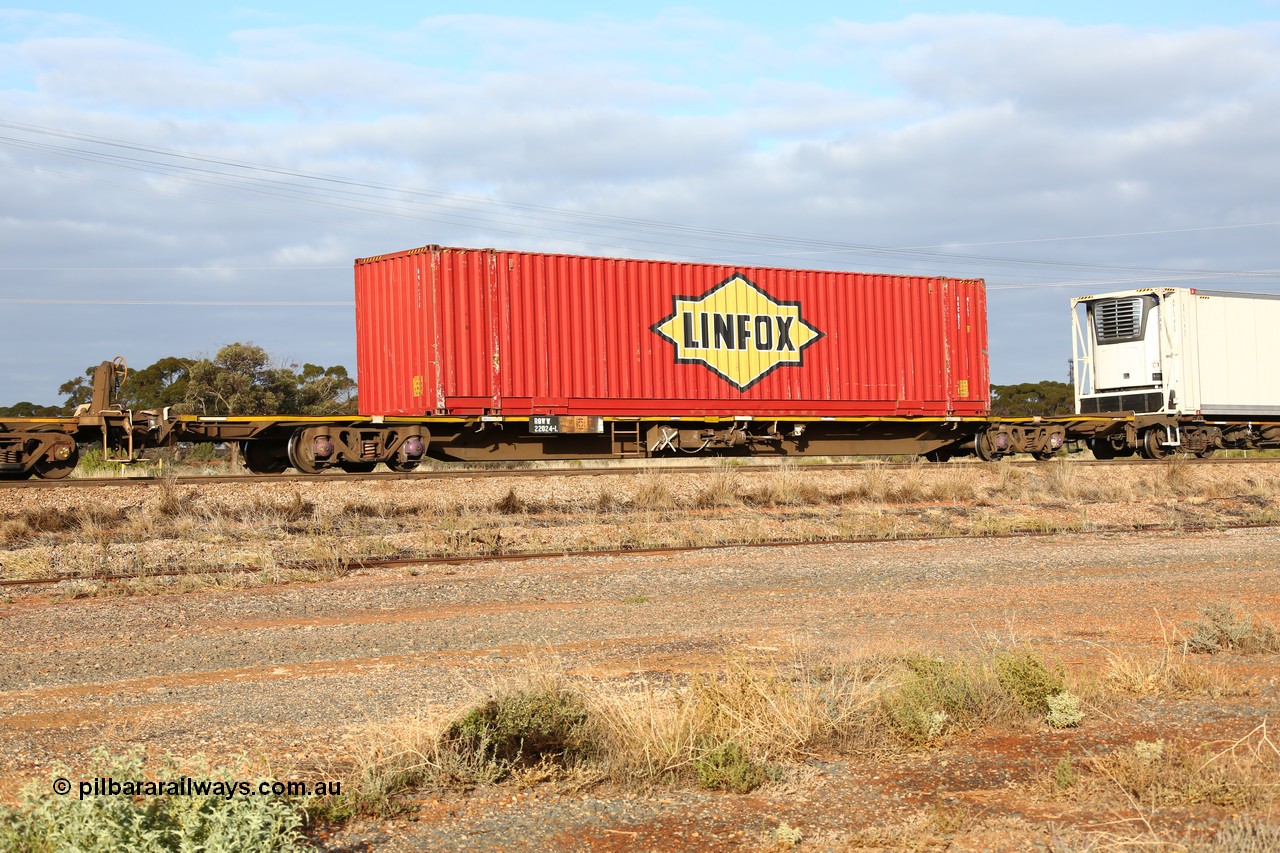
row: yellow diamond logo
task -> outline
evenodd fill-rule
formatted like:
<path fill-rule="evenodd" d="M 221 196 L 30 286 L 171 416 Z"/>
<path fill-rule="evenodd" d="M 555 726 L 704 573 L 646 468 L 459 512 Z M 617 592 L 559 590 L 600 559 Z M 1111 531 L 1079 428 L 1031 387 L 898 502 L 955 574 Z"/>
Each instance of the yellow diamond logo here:
<path fill-rule="evenodd" d="M 742 275 L 736 274 L 697 297 L 675 296 L 672 314 L 652 326 L 651 330 L 674 345 L 677 364 L 702 364 L 740 390 L 745 391 L 775 369 L 788 365 L 803 365 L 803 350 L 821 338 L 824 334 L 802 318 L 800 303 L 776 300 Z"/>

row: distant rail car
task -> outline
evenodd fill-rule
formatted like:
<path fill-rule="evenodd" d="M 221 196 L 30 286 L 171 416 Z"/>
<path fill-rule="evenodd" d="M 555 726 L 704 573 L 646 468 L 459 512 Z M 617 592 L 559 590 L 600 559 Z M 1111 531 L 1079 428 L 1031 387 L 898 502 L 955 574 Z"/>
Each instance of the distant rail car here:
<path fill-rule="evenodd" d="M 128 372 L 121 358 L 95 370 L 92 401 L 68 417 L 0 419 L 0 478 L 64 478 L 75 468 L 81 445 L 98 444 L 109 461 L 132 462 L 142 450 L 184 443 L 236 443 L 247 468 L 256 473 L 347 471 L 412 470 L 423 461 L 637 459 L 684 454 L 790 457 L 845 455 L 916 455 L 936 461 L 967 455 L 990 461 L 1025 452 L 1040 460 L 1089 447 L 1098 458 L 1212 453 L 1215 449 L 1280 447 L 1280 379 L 1267 372 L 1261 342 L 1280 321 L 1280 299 L 1190 290 L 1148 289 L 1076 298 L 1072 303 L 1077 414 L 1051 418 L 1003 418 L 990 416 L 985 285 L 983 281 L 429 247 L 355 261 L 359 416 L 200 416 L 121 409 L 113 401 Z"/>

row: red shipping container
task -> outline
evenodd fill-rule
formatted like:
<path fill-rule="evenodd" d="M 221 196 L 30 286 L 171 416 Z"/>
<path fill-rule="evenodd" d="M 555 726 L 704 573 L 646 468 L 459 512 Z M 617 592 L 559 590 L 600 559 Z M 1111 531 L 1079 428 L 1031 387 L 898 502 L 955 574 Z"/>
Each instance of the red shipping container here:
<path fill-rule="evenodd" d="M 981 416 L 987 413 L 989 385 L 984 281 L 594 257 L 429 246 L 355 261 L 358 380 L 361 414 L 391 416 L 568 414 L 658 418 L 682 416 Z"/>

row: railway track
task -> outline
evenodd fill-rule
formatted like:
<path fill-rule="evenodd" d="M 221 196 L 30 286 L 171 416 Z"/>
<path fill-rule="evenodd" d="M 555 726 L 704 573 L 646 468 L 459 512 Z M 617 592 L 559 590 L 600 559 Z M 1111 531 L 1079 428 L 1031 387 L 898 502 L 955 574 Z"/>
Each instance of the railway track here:
<path fill-rule="evenodd" d="M 628 556 L 657 556 L 698 552 L 719 551 L 734 548 L 786 548 L 827 545 L 886 544 L 977 539 L 1036 539 L 1060 536 L 1090 536 L 1124 534 L 1181 533 L 1272 528 L 1271 524 L 1183 524 L 1174 525 L 1142 524 L 1091 529 L 1086 531 L 1054 531 L 1032 530 L 962 535 L 868 536 L 817 538 L 795 540 L 727 542 L 699 545 L 619 549 L 557 550 L 558 551 L 489 553 L 467 555 L 405 556 L 344 561 L 337 564 L 300 562 L 273 567 L 279 571 L 321 571 L 343 575 L 356 571 L 393 569 L 437 565 L 463 565 L 487 562 L 520 562 L 544 559 L 579 559 Z M 131 573 L 87 574 L 0 580 L 0 587 L 47 586 L 76 581 L 114 582 L 172 577 L 190 577 L 262 573 L 268 569 L 260 566 L 241 566 L 227 568 L 182 570 L 177 569 Z"/>
<path fill-rule="evenodd" d="M 229 475 L 74 477 L 57 480 L 0 480 L 0 489 L 81 488 L 103 486 L 140 487 L 162 483 L 184 485 L 200 485 L 230 483 L 381 481 L 566 477 L 621 476 L 675 472 L 684 473 L 719 470 L 714 464 L 702 462 L 694 464 L 652 464 L 618 467 L 461 468 L 408 472 L 355 473 L 327 472 L 319 475 L 294 473 L 272 474 L 235 474 Z M 878 463 L 863 462 L 797 465 L 791 470 L 856 470 L 876 463 L 889 470 L 907 470 L 927 463 L 914 461 Z M 1157 466 L 1170 463 L 1170 459 L 1154 460 L 1133 458 L 1116 460 L 1077 460 L 1069 463 L 1074 466 L 1096 467 Z M 1280 457 L 1251 457 L 1247 458 L 1212 458 L 1191 460 L 1194 465 L 1236 465 L 1280 463 Z M 1031 460 L 1007 460 L 997 463 L 974 461 L 943 463 L 947 466 L 972 468 L 996 464 L 1033 468 L 1044 466 L 1046 462 Z M 784 467 L 784 462 L 753 463 L 728 467 L 734 472 L 768 472 Z"/>

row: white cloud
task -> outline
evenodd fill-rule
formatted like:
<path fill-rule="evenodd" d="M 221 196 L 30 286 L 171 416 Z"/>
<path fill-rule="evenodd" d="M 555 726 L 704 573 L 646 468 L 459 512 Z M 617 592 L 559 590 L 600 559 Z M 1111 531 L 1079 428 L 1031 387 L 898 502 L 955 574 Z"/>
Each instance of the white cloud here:
<path fill-rule="evenodd" d="M 1065 288 L 1045 292 L 997 290 L 1001 284 L 1123 278 L 1151 268 L 1227 270 L 1272 267 L 1273 228 L 1103 240 L 956 248 L 987 260 L 874 254 L 556 217 L 536 210 L 485 207 L 456 196 L 484 196 L 527 205 L 849 244 L 912 247 L 1280 221 L 1280 178 L 1272 166 L 1279 136 L 1277 29 L 1265 27 L 1146 31 L 994 16 L 912 17 L 890 24 L 837 23 L 798 35 L 771 33 L 689 12 L 670 12 L 636 24 L 601 16 L 567 23 L 479 16 L 435 16 L 406 29 L 260 26 L 234 35 L 232 53 L 203 59 L 86 18 L 0 14 L 1 111 L 9 120 L 284 169 L 454 194 L 435 198 L 259 173 L 248 181 L 217 162 L 187 164 L 216 174 L 163 170 L 154 153 L 0 129 L 28 146 L 0 145 L 4 266 L 104 268 L 99 274 L 37 272 L 3 279 L 0 299 L 38 290 L 76 297 L 104 293 L 239 299 L 270 294 L 325 300 L 350 298 L 350 258 L 435 242 L 639 255 L 774 259 L 777 263 L 986 276 L 991 284 L 992 352 L 998 382 L 1061 377 L 1068 347 Z M 245 338 L 303 360 L 352 365 L 350 316 L 338 310 L 31 309 L 0 304 L 0 311 L 20 318 L 0 352 L 0 375 L 22 363 L 25 380 L 0 379 L 0 399 L 50 399 L 57 384 L 108 354 L 94 349 L 112 340 L 137 363 Z M 133 166 L 55 155 L 49 145 L 138 160 Z M 230 267 L 339 266 L 338 270 L 257 272 Z M 217 272 L 149 272 L 138 268 L 223 267 Z M 50 338 L 50 322 L 65 340 L 27 363 Z"/>

